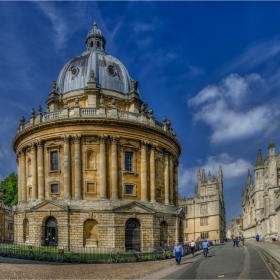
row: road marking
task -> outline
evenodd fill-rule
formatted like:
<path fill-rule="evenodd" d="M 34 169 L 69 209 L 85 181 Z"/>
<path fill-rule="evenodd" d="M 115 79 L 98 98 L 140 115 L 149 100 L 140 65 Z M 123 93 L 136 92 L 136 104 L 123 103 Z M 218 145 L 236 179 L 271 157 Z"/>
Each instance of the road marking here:
<path fill-rule="evenodd" d="M 257 252 L 258 252 L 260 256 L 263 260 L 265 264 L 274 278 L 275 279 L 277 280 L 278 279 L 273 272 L 265 260 L 262 254 L 258 249 Z"/>
<path fill-rule="evenodd" d="M 224 278 L 224 275 L 219 275 L 218 278 Z"/>

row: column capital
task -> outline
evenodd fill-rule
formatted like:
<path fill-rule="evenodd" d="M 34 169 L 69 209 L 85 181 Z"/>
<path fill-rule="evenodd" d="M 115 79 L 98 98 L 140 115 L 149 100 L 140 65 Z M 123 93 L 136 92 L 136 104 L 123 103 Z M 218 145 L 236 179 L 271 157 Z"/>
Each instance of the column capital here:
<path fill-rule="evenodd" d="M 163 152 L 164 156 L 170 157 L 171 155 L 170 151 L 169 151 L 166 149 L 165 148 Z"/>
<path fill-rule="evenodd" d="M 103 134 L 102 135 L 98 135 L 98 136 L 100 143 L 106 143 L 106 140 L 108 136 L 109 135 Z"/>
<path fill-rule="evenodd" d="M 153 143 L 150 143 L 150 150 L 155 150 L 157 145 L 158 144 Z"/>
<path fill-rule="evenodd" d="M 81 135 L 79 134 L 74 134 L 76 135 L 72 135 L 71 137 L 73 140 L 75 144 L 80 144 L 81 140 Z"/>
<path fill-rule="evenodd" d="M 36 148 L 36 143 L 35 142 L 31 142 L 28 146 L 30 147 L 33 152 Z"/>
<path fill-rule="evenodd" d="M 120 137 L 115 135 L 111 135 L 110 137 L 111 141 L 111 144 L 117 144 Z"/>
<path fill-rule="evenodd" d="M 36 143 L 38 147 L 38 148 L 42 148 L 43 146 L 43 141 L 41 139 L 37 139 Z"/>
<path fill-rule="evenodd" d="M 62 141 L 63 139 L 64 144 L 69 144 L 70 136 L 71 135 L 65 135 L 61 136 Z"/>
<path fill-rule="evenodd" d="M 143 148 L 147 149 L 147 147 L 150 143 L 148 141 L 142 140 L 140 142 L 141 150 Z"/>

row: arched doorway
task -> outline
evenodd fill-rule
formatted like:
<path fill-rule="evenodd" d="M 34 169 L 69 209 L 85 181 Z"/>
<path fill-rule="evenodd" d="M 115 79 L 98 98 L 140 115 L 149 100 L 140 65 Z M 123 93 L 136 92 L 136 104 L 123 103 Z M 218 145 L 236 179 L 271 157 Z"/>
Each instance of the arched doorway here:
<path fill-rule="evenodd" d="M 168 245 L 170 244 L 167 244 L 168 242 L 168 225 L 166 221 L 162 221 L 160 224 L 160 244 L 161 246 L 165 244 Z"/>
<path fill-rule="evenodd" d="M 57 220 L 53 217 L 49 217 L 46 221 L 45 226 L 45 244 L 49 246 L 57 246 L 58 238 Z"/>
<path fill-rule="evenodd" d="M 96 220 L 90 219 L 88 220 L 86 220 L 84 224 L 84 246 L 97 247 L 98 247 L 98 224 Z"/>
<path fill-rule="evenodd" d="M 125 244 L 126 250 L 129 250 L 134 249 L 137 244 L 141 247 L 140 232 L 140 224 L 138 220 L 134 219 L 130 218 L 132 219 L 127 220 L 125 227 Z"/>

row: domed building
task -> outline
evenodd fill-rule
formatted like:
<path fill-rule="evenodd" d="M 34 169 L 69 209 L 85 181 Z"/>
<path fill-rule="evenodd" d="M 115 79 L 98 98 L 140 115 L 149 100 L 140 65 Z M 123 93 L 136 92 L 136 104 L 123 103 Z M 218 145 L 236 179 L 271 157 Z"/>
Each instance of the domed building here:
<path fill-rule="evenodd" d="M 37 114 L 32 108 L 31 117 L 26 122 L 23 116 L 19 123 L 18 132 L 13 141 L 13 148 L 17 156 L 19 181 L 18 194 L 19 202 L 15 210 L 15 241 L 46 245 L 123 248 L 131 248 L 138 244 L 142 247 L 152 247 L 164 242 L 174 243 L 177 239 L 182 242 L 184 214 L 178 206 L 178 159 L 182 149 L 171 124 L 164 116 L 163 123 L 157 121 L 147 103 L 141 100 L 137 82 L 131 78 L 126 68 L 119 60 L 105 52 L 106 40 L 95 22 L 93 29 L 89 31 L 86 40 L 86 51 L 69 61 L 60 72 L 57 82 L 53 82 L 52 89 L 46 102 L 46 113 L 39 105 Z"/>

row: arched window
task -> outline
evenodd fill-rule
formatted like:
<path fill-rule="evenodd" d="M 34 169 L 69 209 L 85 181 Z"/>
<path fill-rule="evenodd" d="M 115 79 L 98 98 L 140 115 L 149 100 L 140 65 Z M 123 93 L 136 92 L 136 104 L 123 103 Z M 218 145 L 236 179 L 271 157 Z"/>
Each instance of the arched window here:
<path fill-rule="evenodd" d="M 129 250 L 134 249 L 136 245 L 139 245 L 141 248 L 140 231 L 140 224 L 138 220 L 136 219 L 130 218 L 132 219 L 127 220 L 125 227 L 125 246 L 127 250 Z"/>
<path fill-rule="evenodd" d="M 29 240 L 29 222 L 27 218 L 25 218 L 23 222 L 23 241 L 25 242 Z"/>
<path fill-rule="evenodd" d="M 86 220 L 84 224 L 84 246 L 98 247 L 98 225 L 97 221 L 93 219 L 88 219 L 90 220 Z"/>
<path fill-rule="evenodd" d="M 93 47 L 93 41 L 91 41 L 90 44 L 91 47 Z"/>
<path fill-rule="evenodd" d="M 97 47 L 100 48 L 100 41 L 97 41 Z"/>

